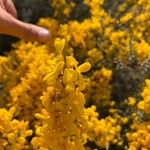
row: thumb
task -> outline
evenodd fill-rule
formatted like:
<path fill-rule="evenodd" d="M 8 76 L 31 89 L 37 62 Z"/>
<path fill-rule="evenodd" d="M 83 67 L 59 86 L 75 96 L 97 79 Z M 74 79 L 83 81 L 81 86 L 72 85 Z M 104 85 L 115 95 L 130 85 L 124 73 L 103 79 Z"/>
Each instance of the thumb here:
<path fill-rule="evenodd" d="M 50 35 L 49 31 L 41 27 L 27 23 L 24 23 L 11 16 L 10 14 L 1 9 L 0 10 L 0 33 L 6 34 L 21 38 L 22 39 L 30 41 L 47 42 L 49 40 L 50 40 L 51 35 Z"/>

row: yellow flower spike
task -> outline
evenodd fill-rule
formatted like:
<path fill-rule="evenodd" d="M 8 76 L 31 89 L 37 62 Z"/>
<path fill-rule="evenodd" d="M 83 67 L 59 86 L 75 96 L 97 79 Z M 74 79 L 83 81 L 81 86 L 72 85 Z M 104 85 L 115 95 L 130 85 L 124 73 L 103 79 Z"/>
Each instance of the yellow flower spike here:
<path fill-rule="evenodd" d="M 89 62 L 86 62 L 82 64 L 78 67 L 77 68 L 76 70 L 79 72 L 83 73 L 89 71 L 91 68 L 91 66 Z"/>
<path fill-rule="evenodd" d="M 54 41 L 56 42 L 54 43 L 56 51 L 54 52 L 58 55 L 63 53 L 62 52 L 65 46 L 65 39 L 62 39 L 58 38 Z"/>
<path fill-rule="evenodd" d="M 65 69 L 64 73 L 63 78 L 64 83 L 69 84 L 75 81 L 77 81 L 78 77 L 78 75 L 76 71 L 72 69 Z"/>

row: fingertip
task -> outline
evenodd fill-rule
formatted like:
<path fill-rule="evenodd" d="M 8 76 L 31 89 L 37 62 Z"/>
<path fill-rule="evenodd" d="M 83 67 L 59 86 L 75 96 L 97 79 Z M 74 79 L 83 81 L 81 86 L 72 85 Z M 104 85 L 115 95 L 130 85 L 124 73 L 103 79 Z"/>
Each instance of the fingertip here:
<path fill-rule="evenodd" d="M 51 35 L 49 31 L 46 29 L 36 25 L 25 23 L 21 23 L 23 24 L 22 29 L 22 35 L 23 39 L 34 42 L 35 41 L 43 43 L 44 41 L 44 43 L 49 41 L 51 39 Z"/>
<path fill-rule="evenodd" d="M 41 28 L 38 32 L 38 34 L 37 41 L 42 42 L 47 42 L 51 39 L 51 35 L 49 31 L 43 28 Z"/>

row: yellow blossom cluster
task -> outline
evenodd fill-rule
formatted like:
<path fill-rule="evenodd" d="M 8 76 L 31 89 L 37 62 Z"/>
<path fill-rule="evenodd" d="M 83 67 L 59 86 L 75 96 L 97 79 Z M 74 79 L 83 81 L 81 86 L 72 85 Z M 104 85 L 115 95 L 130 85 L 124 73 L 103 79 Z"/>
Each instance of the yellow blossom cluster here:
<path fill-rule="evenodd" d="M 131 131 L 126 133 L 126 136 L 129 143 L 128 142 L 128 147 L 125 148 L 128 150 L 138 150 L 136 149 L 149 150 L 150 148 L 150 124 L 149 122 L 145 122 L 140 124 L 136 123 L 132 124 L 131 127 Z"/>
<path fill-rule="evenodd" d="M 135 50 L 137 57 L 141 62 L 149 56 L 149 39 L 148 37 L 149 33 L 150 13 L 149 2 L 145 0 L 143 1 L 138 0 L 137 2 L 132 1 L 128 0 L 121 4 L 117 7 L 116 14 L 119 18 L 112 17 L 103 9 L 104 1 L 102 0 L 84 0 L 83 3 L 87 5 L 90 9 L 91 17 L 87 18 L 81 22 L 79 22 L 76 20 L 69 20 L 68 22 L 62 23 L 53 18 L 40 19 L 39 24 L 48 28 L 52 33 L 54 37 L 58 36 L 66 39 L 68 48 L 68 53 L 77 57 L 82 60 L 83 59 L 87 59 L 91 61 L 93 66 L 98 62 L 103 59 L 107 58 L 114 56 L 119 58 L 123 60 L 131 53 Z M 65 1 L 66 0 L 57 3 L 53 0 L 53 5 L 62 7 L 64 11 L 66 7 L 76 7 L 74 2 L 69 2 Z M 93 58 L 96 54 L 98 57 Z M 129 9 L 130 5 L 133 8 Z M 147 22 L 146 25 L 142 23 Z M 58 7 L 56 11 L 59 11 Z M 56 15 L 59 16 L 59 14 Z M 145 18 L 145 20 L 142 19 Z M 78 49 L 75 48 L 78 47 Z"/>
<path fill-rule="evenodd" d="M 81 53 L 83 56 L 88 54 L 86 54 L 86 49 L 90 50 L 91 49 L 95 48 L 95 44 L 96 44 L 93 38 L 94 35 L 99 33 L 102 32 L 102 24 L 101 21 L 103 17 L 105 17 L 105 21 L 106 22 L 102 21 L 106 26 L 113 22 L 113 18 L 107 15 L 103 8 L 102 10 L 102 5 L 103 1 L 93 1 L 95 0 L 89 1 L 88 0 L 83 2 L 90 7 L 91 17 L 86 19 L 82 22 L 78 22 L 77 20 L 70 20 L 68 23 L 60 24 L 57 22 L 52 17 L 50 20 L 41 18 L 38 24 L 46 27 L 53 32 L 53 36 L 58 36 L 66 39 L 66 40 L 68 44 L 67 46 L 69 47 L 68 50 L 72 48 L 72 46 L 75 47 L 79 46 L 79 49 L 77 55 L 79 56 Z M 57 32 L 54 32 L 52 26 L 53 26 L 58 29 Z M 56 2 L 55 5 L 57 5 Z M 67 6 L 67 1 L 66 4 Z M 62 6 L 64 5 L 63 3 Z"/>
<path fill-rule="evenodd" d="M 112 77 L 112 71 L 105 68 L 101 68 L 103 69 L 97 70 L 94 72 L 93 73 L 89 79 L 88 84 L 87 82 L 86 93 L 86 98 L 87 102 L 88 100 L 93 102 L 96 106 L 104 105 L 108 105 L 110 103 L 111 97 L 112 87 L 110 81 L 111 83 Z"/>
<path fill-rule="evenodd" d="M 0 150 L 16 150 L 29 149 L 31 145 L 28 143 L 27 138 L 27 137 L 31 136 L 33 131 L 28 129 L 29 128 L 28 123 L 28 121 L 19 121 L 15 119 L 13 119 L 15 111 L 15 107 L 11 107 L 8 111 L 5 109 L 0 108 Z"/>
<path fill-rule="evenodd" d="M 66 0 L 54 0 L 56 1 L 53 0 L 52 3 L 52 7 L 55 9 L 54 16 L 60 16 L 58 17 L 62 16 L 61 17 L 65 16 L 69 16 L 71 12 L 71 9 L 73 9 L 75 5 L 74 4 L 72 0 L 69 5 L 67 4 Z"/>
<path fill-rule="evenodd" d="M 143 39 L 139 42 L 135 43 L 134 48 L 135 46 L 136 51 L 138 56 L 140 56 L 141 61 L 147 59 L 145 58 L 149 58 L 150 54 L 149 49 L 150 51 L 150 44 L 144 40 Z"/>
<path fill-rule="evenodd" d="M 138 104 L 138 108 L 142 110 L 147 113 L 150 113 L 150 91 L 149 93 L 150 89 L 150 80 L 147 79 L 145 82 L 146 82 L 146 85 L 142 93 L 141 94 L 142 98 L 143 96 L 143 100 L 141 100 Z"/>
<path fill-rule="evenodd" d="M 96 112 L 96 108 L 94 105 L 90 107 L 85 109 L 84 111 L 85 115 L 84 116 L 87 121 L 88 126 L 87 129 L 87 137 L 90 141 L 94 141 L 99 147 L 109 149 L 109 145 L 112 144 L 122 145 L 122 140 L 120 132 L 121 132 L 121 126 L 122 124 L 126 124 L 128 121 L 128 119 L 123 117 L 119 116 L 116 110 L 113 110 L 113 116 L 107 116 L 106 118 L 98 119 L 99 115 L 100 114 Z"/>
<path fill-rule="evenodd" d="M 54 32 L 52 26 L 56 27 L 58 32 L 52 33 L 56 36 L 60 35 L 58 36 L 65 38 L 68 44 L 69 48 L 74 47 L 79 47 L 80 51 L 76 52 L 79 58 L 80 54 L 84 55 L 83 56 L 87 57 L 88 51 L 96 48 L 100 51 L 101 55 L 99 59 L 101 59 L 105 53 L 109 57 L 115 53 L 116 56 L 122 58 L 127 57 L 130 52 L 134 50 L 137 54 L 138 58 L 142 61 L 150 55 L 148 50 L 149 44 L 149 37 L 148 39 L 149 32 L 150 16 L 150 12 L 149 1 L 143 0 L 144 1 L 138 0 L 137 2 L 128 0 L 123 3 L 119 5 L 116 11 L 118 17 L 112 17 L 105 11 L 103 7 L 104 1 L 102 0 L 85 0 L 83 1 L 90 9 L 91 17 L 87 18 L 83 22 L 79 22 L 75 20 L 70 20 L 66 23 L 61 24 L 54 19 L 53 18 L 49 19 L 40 19 L 39 24 L 48 28 Z M 75 4 L 70 3 L 68 4 L 65 0 L 57 3 L 54 0 L 53 2 L 55 6 L 60 6 L 64 8 L 64 5 L 68 7 L 74 7 Z M 92 39 L 97 35 L 101 36 L 95 40 Z M 132 9 L 128 9 L 131 5 Z M 96 43 L 98 39 L 98 44 Z M 146 22 L 146 24 L 143 23 Z"/>

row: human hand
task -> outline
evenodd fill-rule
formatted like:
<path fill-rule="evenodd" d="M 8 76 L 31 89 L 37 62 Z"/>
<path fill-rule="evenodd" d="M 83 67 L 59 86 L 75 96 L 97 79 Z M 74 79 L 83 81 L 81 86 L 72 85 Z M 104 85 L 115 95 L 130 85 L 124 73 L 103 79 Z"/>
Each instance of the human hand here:
<path fill-rule="evenodd" d="M 21 38 L 22 39 L 30 41 L 46 42 L 50 39 L 51 35 L 50 35 L 49 31 L 41 27 L 27 23 L 22 22 L 18 20 L 17 19 L 17 12 L 13 3 L 12 0 L 0 0 L 0 33 L 10 35 Z"/>

